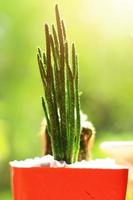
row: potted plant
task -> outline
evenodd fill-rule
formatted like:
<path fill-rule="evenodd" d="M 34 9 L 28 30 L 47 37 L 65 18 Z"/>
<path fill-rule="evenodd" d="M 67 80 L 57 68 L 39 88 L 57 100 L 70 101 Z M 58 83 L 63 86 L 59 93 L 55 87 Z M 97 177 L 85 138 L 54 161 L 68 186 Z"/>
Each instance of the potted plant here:
<path fill-rule="evenodd" d="M 52 25 L 52 35 L 49 30 L 49 26 L 45 23 L 46 48 L 46 52 L 42 52 L 39 48 L 38 50 L 37 57 L 39 68 L 44 90 L 44 96 L 42 99 L 42 104 L 46 119 L 46 126 L 48 150 L 53 156 L 45 156 L 41 158 L 32 159 L 24 161 L 14 161 L 10 163 L 11 167 L 12 188 L 14 200 L 59 200 L 82 200 L 80 199 L 89 200 L 93 199 L 100 200 L 112 200 L 114 199 L 121 200 L 125 199 L 128 170 L 120 167 L 102 166 L 97 166 L 99 162 L 94 162 L 94 166 L 91 168 L 93 161 L 82 161 L 76 164 L 72 164 L 82 159 L 82 155 L 87 154 L 86 147 L 88 148 L 88 136 L 86 144 L 86 133 L 84 138 L 84 133 L 81 129 L 80 98 L 78 84 L 78 62 L 74 43 L 72 46 L 72 52 L 70 57 L 69 50 L 68 41 L 67 41 L 65 28 L 63 20 L 61 20 L 57 4 L 55 10 L 56 15 L 57 31 L 54 25 Z"/>

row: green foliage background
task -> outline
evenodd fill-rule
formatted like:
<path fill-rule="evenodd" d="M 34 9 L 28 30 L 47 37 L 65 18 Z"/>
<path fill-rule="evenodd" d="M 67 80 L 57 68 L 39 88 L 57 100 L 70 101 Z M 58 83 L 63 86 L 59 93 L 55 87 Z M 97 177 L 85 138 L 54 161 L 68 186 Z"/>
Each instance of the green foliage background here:
<path fill-rule="evenodd" d="M 86 0 L 82 1 L 78 0 L 69 1 L 53 0 L 48 1 L 44 0 L 25 0 L 21 1 L 13 0 L 0 1 L 0 178 L 0 195 L 5 200 L 11 199 L 10 194 L 3 192 L 9 188 L 9 170 L 8 161 L 15 159 L 23 159 L 29 157 L 37 156 L 41 155 L 40 141 L 39 134 L 40 124 L 43 117 L 43 111 L 41 105 L 41 97 L 43 92 L 36 59 L 36 50 L 39 45 L 44 46 L 44 29 L 43 25 L 47 20 L 50 24 L 55 22 L 54 9 L 55 2 L 59 4 L 61 14 L 65 20 L 70 42 L 74 41 L 78 50 L 80 66 L 80 90 L 82 91 L 81 102 L 82 110 L 89 115 L 89 119 L 93 122 L 97 130 L 97 143 L 106 139 L 122 139 L 126 140 L 133 139 L 132 133 L 133 127 L 132 118 L 133 120 L 133 32 L 133 4 L 128 0 L 124 6 L 116 4 L 116 0 L 112 1 L 108 0 Z M 98 148 L 94 151 L 95 157 L 100 156 Z"/>

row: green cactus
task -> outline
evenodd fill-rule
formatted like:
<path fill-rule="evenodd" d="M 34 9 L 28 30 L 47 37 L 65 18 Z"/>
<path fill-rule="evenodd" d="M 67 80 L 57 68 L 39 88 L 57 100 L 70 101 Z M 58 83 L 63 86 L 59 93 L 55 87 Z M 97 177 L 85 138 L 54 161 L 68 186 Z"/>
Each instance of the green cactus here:
<path fill-rule="evenodd" d="M 55 159 L 60 160 L 64 160 L 68 163 L 72 163 L 77 161 L 78 157 L 80 141 L 80 134 L 81 130 L 80 119 L 80 101 L 78 85 L 78 62 L 74 44 L 72 44 L 71 57 L 71 61 L 70 63 L 69 53 L 68 42 L 66 38 L 66 33 L 64 23 L 60 18 L 59 10 L 57 4 L 55 7 L 57 30 L 53 24 L 52 26 L 52 33 L 49 32 L 49 26 L 45 23 L 46 48 L 46 53 L 42 52 L 39 47 L 38 49 L 37 58 L 44 90 L 44 99 L 42 96 L 42 104 L 44 111 L 47 123 L 47 127 L 48 133 L 50 137 L 52 149 L 52 153 Z"/>

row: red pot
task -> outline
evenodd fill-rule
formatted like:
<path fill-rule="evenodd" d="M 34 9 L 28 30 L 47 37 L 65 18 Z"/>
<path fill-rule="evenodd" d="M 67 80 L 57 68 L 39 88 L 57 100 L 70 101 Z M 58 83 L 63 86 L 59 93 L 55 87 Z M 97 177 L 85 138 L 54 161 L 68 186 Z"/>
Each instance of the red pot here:
<path fill-rule="evenodd" d="M 11 175 L 12 183 L 13 199 L 16 200 L 125 200 L 127 182 L 128 170 L 126 169 L 86 169 L 64 168 L 45 168 L 41 167 L 25 168 L 19 168 L 11 167 Z"/>

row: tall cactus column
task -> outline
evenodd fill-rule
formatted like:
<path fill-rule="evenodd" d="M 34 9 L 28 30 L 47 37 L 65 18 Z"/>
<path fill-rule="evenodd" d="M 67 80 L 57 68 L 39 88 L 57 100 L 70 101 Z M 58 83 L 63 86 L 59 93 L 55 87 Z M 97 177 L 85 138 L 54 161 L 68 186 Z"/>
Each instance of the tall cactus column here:
<path fill-rule="evenodd" d="M 63 160 L 69 163 L 76 162 L 78 158 L 80 139 L 80 101 L 78 87 L 78 62 L 74 44 L 72 44 L 72 48 L 70 55 L 69 54 L 69 50 L 64 23 L 60 18 L 57 4 L 55 7 L 57 30 L 53 24 L 52 27 L 52 33 L 49 32 L 49 26 L 45 23 L 46 48 L 46 52 L 42 52 L 39 48 L 37 55 L 38 63 L 44 90 L 44 96 L 42 99 L 42 103 L 47 123 L 47 127 L 48 133 L 50 137 L 52 148 L 52 152 L 55 159 L 59 160 Z M 71 63 L 69 60 L 71 55 Z"/>

